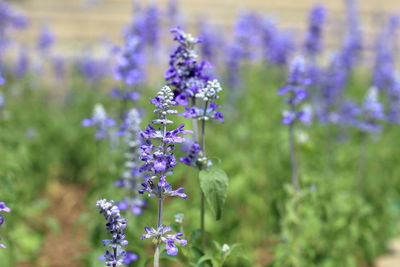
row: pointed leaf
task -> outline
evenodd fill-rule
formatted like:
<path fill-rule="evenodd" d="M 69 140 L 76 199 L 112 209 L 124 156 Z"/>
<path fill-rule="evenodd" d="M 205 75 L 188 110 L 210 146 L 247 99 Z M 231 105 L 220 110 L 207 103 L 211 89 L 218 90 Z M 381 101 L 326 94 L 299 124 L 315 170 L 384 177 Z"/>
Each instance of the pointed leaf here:
<path fill-rule="evenodd" d="M 210 206 L 215 214 L 217 220 L 221 219 L 223 207 L 226 199 L 229 181 L 227 176 L 225 172 L 218 168 L 210 168 L 212 169 L 204 170 L 200 171 L 199 176 L 201 189 L 204 194 L 207 201 Z"/>

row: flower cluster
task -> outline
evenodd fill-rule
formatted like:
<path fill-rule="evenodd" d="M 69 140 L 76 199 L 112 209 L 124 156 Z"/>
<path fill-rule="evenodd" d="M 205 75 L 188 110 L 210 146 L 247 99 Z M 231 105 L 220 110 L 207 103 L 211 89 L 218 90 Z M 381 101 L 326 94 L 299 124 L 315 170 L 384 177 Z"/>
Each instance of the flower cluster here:
<path fill-rule="evenodd" d="M 320 5 L 315 5 L 312 9 L 310 13 L 309 22 L 309 27 L 304 46 L 306 53 L 312 58 L 321 51 L 322 47 L 322 27 L 325 20 L 326 14 L 326 10 L 324 6 Z"/>
<path fill-rule="evenodd" d="M 275 21 L 267 17 L 262 20 L 260 24 L 260 29 L 261 41 L 262 53 L 265 60 L 267 62 L 278 65 L 287 65 L 289 57 L 293 51 L 294 47 L 294 43 L 293 34 L 287 30 L 283 30 L 278 28 Z"/>
<path fill-rule="evenodd" d="M 319 101 L 315 103 L 318 115 L 319 120 L 323 123 L 330 123 L 334 122 L 337 118 L 337 113 L 343 98 L 343 90 L 346 85 L 347 81 L 348 74 L 345 66 L 344 66 L 340 56 L 336 53 L 331 56 L 331 58 L 328 67 L 322 71 L 319 84 L 320 88 L 320 94 L 318 98 Z"/>
<path fill-rule="evenodd" d="M 221 112 L 216 110 L 221 107 L 215 103 L 215 100 L 219 98 L 219 94 L 222 90 L 220 83 L 216 80 L 211 80 L 213 81 L 208 81 L 205 87 L 199 89 L 199 91 L 195 94 L 195 98 L 204 102 L 206 107 L 185 107 L 186 112 L 180 114 L 187 118 L 194 118 L 200 120 L 204 120 L 215 119 L 221 121 L 219 122 L 224 122 L 223 116 Z"/>
<path fill-rule="evenodd" d="M 384 120 L 385 116 L 383 107 L 382 103 L 378 100 L 378 89 L 375 87 L 371 87 L 366 94 L 365 99 L 361 108 L 362 119 L 358 126 L 362 131 L 369 132 L 377 132 L 381 131 L 382 126 L 378 123 L 383 120 Z"/>
<path fill-rule="evenodd" d="M 167 195 L 174 195 L 171 191 L 170 186 L 165 177 L 172 174 L 172 168 L 177 164 L 173 152 L 175 149 L 174 143 L 182 143 L 185 139 L 181 136 L 192 132 L 183 129 L 184 125 L 183 124 L 171 131 L 167 131 L 167 125 L 173 123 L 165 116 L 168 114 L 177 114 L 177 111 L 171 108 L 176 104 L 172 97 L 174 97 L 172 91 L 168 86 L 164 86 L 157 95 L 151 102 L 156 108 L 154 112 L 158 115 L 158 118 L 152 121 L 153 124 L 160 124 L 162 128 L 156 128 L 150 124 L 145 130 L 141 132 L 141 137 L 145 140 L 141 147 L 141 159 L 145 163 L 140 167 L 140 171 L 148 174 L 146 178 L 148 178 L 147 183 L 143 184 L 144 188 L 139 192 L 143 193 L 147 191 L 152 195 L 156 190 L 157 192 L 156 197 L 163 198 Z M 159 179 L 158 185 L 154 185 L 152 181 L 158 177 Z"/>
<path fill-rule="evenodd" d="M 179 105 L 188 106 L 190 98 L 194 98 L 197 92 L 204 87 L 207 82 L 210 78 L 205 71 L 210 65 L 205 61 L 198 62 L 197 59 L 198 56 L 193 47 L 200 42 L 200 40 L 186 33 L 179 28 L 175 28 L 170 31 L 175 35 L 174 40 L 180 43 L 178 47 L 170 57 L 169 68 L 165 74 L 165 78 L 167 81 L 169 86 L 172 86 L 174 91 L 174 99 Z"/>
<path fill-rule="evenodd" d="M 38 39 L 37 48 L 43 55 L 47 55 L 46 54 L 54 43 L 55 42 L 55 38 L 53 33 L 49 28 L 48 26 L 43 26 L 40 31 L 40 33 Z"/>
<path fill-rule="evenodd" d="M 145 36 L 143 36 L 145 40 L 145 41 L 150 47 L 155 48 L 158 46 L 160 37 L 160 13 L 158 8 L 157 5 L 150 4 L 145 11 L 144 18 L 144 23 L 146 26 Z"/>
<path fill-rule="evenodd" d="M 120 130 L 120 135 L 124 136 L 128 147 L 128 150 L 125 155 L 126 160 L 123 173 L 121 179 L 116 182 L 116 186 L 126 189 L 127 195 L 122 202 L 117 203 L 120 210 L 130 210 L 133 214 L 138 215 L 142 214 L 142 209 L 146 206 L 147 202 L 137 195 L 141 182 L 143 178 L 141 173 L 139 171 L 140 164 L 139 157 L 140 157 L 139 150 L 141 139 L 139 135 L 141 118 L 138 110 L 132 108 L 126 115 L 125 119 L 122 124 Z"/>
<path fill-rule="evenodd" d="M 107 201 L 106 199 L 102 199 L 97 201 L 96 206 L 107 221 L 106 228 L 109 232 L 112 238 L 110 239 L 103 240 L 103 245 L 108 247 L 112 250 L 106 250 L 104 256 L 104 260 L 107 266 L 123 266 L 126 256 L 126 252 L 121 248 L 129 243 L 125 238 L 124 230 L 127 225 L 126 219 L 121 218 L 120 212 L 117 206 L 115 206 L 113 201 Z"/>
<path fill-rule="evenodd" d="M 396 16 L 391 16 L 388 21 L 386 26 L 378 36 L 375 49 L 375 58 L 373 74 L 373 85 L 379 89 L 388 91 L 394 86 L 396 78 L 395 56 L 397 35 L 400 24 L 400 17 Z"/>
<path fill-rule="evenodd" d="M 211 25 L 210 24 L 209 22 L 205 20 L 201 20 L 198 24 L 199 31 L 199 35 L 202 43 L 200 49 L 201 54 L 207 61 L 212 62 L 217 62 L 219 53 L 217 51 L 220 46 L 224 43 L 221 35 L 220 32 L 221 29 L 219 29 Z"/>
<path fill-rule="evenodd" d="M 235 44 L 241 49 L 240 54 L 243 59 L 251 60 L 256 58 L 256 54 L 255 52 L 261 41 L 260 38 L 259 32 L 261 25 L 261 20 L 260 16 L 256 13 L 252 12 L 241 12 L 238 18 L 234 27 L 234 38 Z"/>
<path fill-rule="evenodd" d="M 10 28 L 19 29 L 26 27 L 27 23 L 27 18 L 23 15 L 14 9 L 5 1 L 0 1 L 0 51 L 4 48 L 11 42 L 7 35 L 7 32 Z"/>
<path fill-rule="evenodd" d="M 125 101 L 137 101 L 140 97 L 140 93 L 135 91 L 128 91 L 120 90 L 115 88 L 110 91 L 110 97 L 114 99 L 119 99 Z"/>
<path fill-rule="evenodd" d="M 87 118 L 82 121 L 82 126 L 87 127 L 95 127 L 97 130 L 95 134 L 96 139 L 103 139 L 107 137 L 109 135 L 108 130 L 109 127 L 113 127 L 115 124 L 114 120 L 108 117 L 104 108 L 101 104 L 96 104 L 91 118 Z"/>
<path fill-rule="evenodd" d="M 25 47 L 20 47 L 19 49 L 18 58 L 15 65 L 14 70 L 14 75 L 18 78 L 24 77 L 27 72 L 28 72 L 29 66 L 29 56 L 27 51 Z"/>
<path fill-rule="evenodd" d="M 353 0 L 346 0 L 346 6 L 348 25 L 348 30 L 346 39 L 344 41 L 341 53 L 342 59 L 346 68 L 350 70 L 359 62 L 363 46 L 363 41 L 362 32 L 360 28 L 359 21 L 359 13 L 357 3 L 357 1 Z"/>
<path fill-rule="evenodd" d="M 0 212 L 11 212 L 11 209 L 10 208 L 6 206 L 5 202 L 0 202 Z M 2 226 L 5 220 L 3 216 L 0 213 L 0 226 Z M 4 244 L 0 243 L 0 247 L 3 248 L 7 248 Z M 1 237 L 0 240 L 1 242 Z"/>
<path fill-rule="evenodd" d="M 110 71 L 109 66 L 107 59 L 101 58 L 96 58 L 88 54 L 86 54 L 79 58 L 76 63 L 76 66 L 82 76 L 90 83 L 95 83 L 99 81 L 108 76 Z"/>
<path fill-rule="evenodd" d="M 182 239 L 183 234 L 182 233 L 172 234 L 167 234 L 172 231 L 170 226 L 161 226 L 157 229 L 146 227 L 145 229 L 146 233 L 141 236 L 141 239 L 152 239 L 154 243 L 161 243 L 159 242 L 165 243 L 166 247 L 167 254 L 171 256 L 175 256 L 178 252 L 178 248 L 175 244 L 175 242 L 183 246 L 187 245 L 187 240 Z"/>
<path fill-rule="evenodd" d="M 309 80 L 306 76 L 306 66 L 303 57 L 296 57 L 293 61 L 290 68 L 289 72 L 289 76 L 287 82 L 285 86 L 278 90 L 278 94 L 281 95 L 289 94 L 289 97 L 286 98 L 286 102 L 289 106 L 289 110 L 285 110 L 283 113 L 283 117 L 282 124 L 292 124 L 298 120 L 305 123 L 309 122 L 311 118 L 310 118 L 309 114 L 299 109 L 299 105 L 308 97 L 308 93 L 305 87 L 309 84 Z"/>
<path fill-rule="evenodd" d="M 167 130 L 167 126 L 173 123 L 171 120 L 167 119 L 167 115 L 178 114 L 172 107 L 177 104 L 174 100 L 174 95 L 172 91 L 168 86 L 164 86 L 158 93 L 156 97 L 150 101 L 155 107 L 154 113 L 157 114 L 157 119 L 152 120 L 152 125 L 150 124 L 145 131 L 141 132 L 141 137 L 145 140 L 141 148 L 141 154 L 140 159 L 144 162 L 140 169 L 141 172 L 145 173 L 145 183 L 139 193 L 144 194 L 146 191 L 150 197 L 156 197 L 159 201 L 158 231 L 153 231 L 155 236 L 151 236 L 144 235 L 143 238 L 157 237 L 155 241 L 158 250 L 162 241 L 167 244 L 167 252 L 171 255 L 176 255 L 177 249 L 171 241 L 166 242 L 161 236 L 170 231 L 168 227 L 162 227 L 162 201 L 169 196 L 178 196 L 183 198 L 187 198 L 187 194 L 183 193 L 184 188 L 180 188 L 173 190 L 171 185 L 167 182 L 167 176 L 172 174 L 173 168 L 176 164 L 174 153 L 175 148 L 174 144 L 186 141 L 182 136 L 191 132 L 183 129 L 184 125 L 181 125 L 177 128 L 171 131 Z M 179 237 L 183 234 L 179 233 L 175 237 Z M 151 231 L 146 228 L 148 235 Z M 166 228 L 168 231 L 161 230 Z M 154 125 L 160 125 L 158 128 Z"/>
<path fill-rule="evenodd" d="M 123 80 L 126 85 L 135 85 L 140 83 L 145 80 L 145 72 L 143 66 L 145 62 L 145 56 L 143 52 L 143 43 L 142 38 L 137 35 L 133 32 L 130 33 L 128 32 L 125 37 L 125 44 L 118 59 L 116 68 L 114 72 L 114 78 L 117 80 Z"/>

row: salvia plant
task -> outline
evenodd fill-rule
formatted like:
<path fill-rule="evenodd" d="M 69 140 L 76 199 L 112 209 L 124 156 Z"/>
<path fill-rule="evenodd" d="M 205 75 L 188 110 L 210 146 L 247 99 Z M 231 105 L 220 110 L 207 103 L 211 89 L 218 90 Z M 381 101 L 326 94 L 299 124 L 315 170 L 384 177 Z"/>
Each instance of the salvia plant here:
<path fill-rule="evenodd" d="M 308 96 L 308 92 L 306 88 L 309 84 L 309 79 L 306 72 L 307 68 L 304 58 L 300 57 L 296 57 L 291 64 L 287 81 L 285 86 L 278 90 L 278 95 L 288 95 L 285 101 L 288 106 L 288 109 L 284 110 L 283 115 L 282 123 L 289 126 L 289 141 L 290 159 L 292 171 L 292 184 L 295 189 L 299 191 L 300 187 L 299 175 L 295 151 L 295 123 L 298 122 L 308 123 L 311 119 L 310 114 L 301 108 L 301 105 Z"/>
<path fill-rule="evenodd" d="M 145 183 L 142 184 L 143 188 L 138 191 L 143 194 L 147 193 L 149 197 L 157 198 L 158 204 L 157 223 L 155 227 L 145 227 L 146 233 L 140 238 L 145 239 L 151 239 L 156 246 L 154 256 L 154 267 L 159 266 L 159 262 L 161 246 L 164 243 L 168 255 L 174 256 L 178 253 L 178 249 L 175 243 L 182 245 L 186 245 L 187 241 L 182 239 L 183 233 L 171 234 L 171 227 L 163 225 L 163 205 L 165 198 L 169 197 L 178 196 L 184 199 L 188 196 L 183 192 L 184 188 L 181 187 L 175 190 L 168 181 L 173 172 L 176 162 L 174 153 L 175 145 L 186 141 L 182 136 L 191 132 L 183 129 L 184 125 L 182 124 L 177 128 L 173 130 L 168 130 L 168 126 L 174 122 L 168 118 L 178 112 L 173 108 L 176 104 L 172 90 L 168 86 L 164 86 L 157 95 L 151 102 L 155 107 L 154 113 L 158 116 L 141 134 L 143 141 L 140 159 L 144 162 L 140 169 L 141 172 L 145 174 Z"/>
<path fill-rule="evenodd" d="M 44 56 L 46 56 L 51 48 L 55 41 L 55 37 L 53 33 L 50 29 L 48 25 L 44 25 L 40 30 L 37 43 L 37 48 L 40 54 L 41 54 Z"/>
<path fill-rule="evenodd" d="M 109 232 L 111 239 L 107 239 L 103 240 L 103 245 L 109 248 L 105 252 L 103 256 L 106 266 L 120 266 L 124 265 L 124 261 L 126 257 L 126 251 L 122 248 L 128 244 L 128 240 L 125 240 L 125 236 L 124 231 L 127 225 L 127 221 L 120 216 L 120 211 L 113 201 L 107 201 L 106 199 L 102 199 L 96 202 L 96 206 L 99 210 L 100 214 L 102 214 L 107 222 L 106 224 L 106 228 Z"/>
<path fill-rule="evenodd" d="M 118 203 L 118 208 L 121 210 L 128 210 L 135 215 L 139 215 L 142 213 L 142 209 L 146 207 L 147 203 L 138 193 L 143 180 L 143 176 L 139 169 L 141 165 L 140 156 L 140 150 L 141 142 L 140 131 L 141 115 L 137 109 L 131 109 L 126 115 L 126 117 L 121 126 L 119 134 L 124 137 L 124 142 L 128 148 L 125 154 L 125 158 L 124 169 L 121 178 L 116 182 L 116 186 L 123 188 L 126 195 L 122 201 Z"/>
<path fill-rule="evenodd" d="M 323 25 L 325 21 L 326 15 L 326 9 L 321 5 L 316 5 L 311 9 L 309 17 L 309 26 L 308 30 L 304 44 L 304 49 L 306 54 L 310 57 L 312 61 L 315 61 L 317 54 L 321 52 L 322 48 L 323 35 Z"/>
<path fill-rule="evenodd" d="M 92 167 L 85 159 L 89 155 L 102 156 L 98 148 L 106 140 L 124 153 L 108 153 L 104 169 L 119 177 L 118 182 L 99 175 L 88 195 L 105 185 L 115 201 L 102 199 L 97 204 L 109 236 L 102 242 L 107 250 L 101 258 L 108 267 L 134 264 L 145 265 L 153 258 L 141 257 L 149 251 L 146 242 L 134 239 L 150 239 L 154 247 L 154 266 L 163 265 L 164 260 L 179 262 L 184 266 L 249 266 L 236 252 L 237 244 L 216 243 L 242 237 L 256 264 L 268 264 L 264 257 L 271 240 L 275 249 L 271 266 L 315 267 L 372 265 L 376 257 L 384 251 L 398 209 L 397 153 L 391 146 L 396 140 L 400 118 L 400 77 L 396 59 L 399 17 L 394 15 L 386 17 L 372 46 L 364 38 L 356 0 L 346 0 L 347 22 L 340 32 L 344 37 L 333 51 L 325 45 L 332 25 L 327 25 L 327 10 L 322 4 L 311 7 L 305 33 L 282 27 L 274 17 L 251 11 L 241 12 L 231 28 L 222 29 L 203 17 L 196 35 L 187 34 L 180 26 L 171 30 L 176 46 L 171 55 L 163 52 L 170 49 L 162 34 L 164 26 L 183 25 L 177 0 L 169 0 L 166 13 L 155 2 L 147 5 L 135 0 L 133 19 L 124 32 L 121 46 L 111 45 L 105 49 L 111 54 L 102 59 L 87 49 L 78 59 L 53 54 L 56 38 L 49 25 L 41 28 L 34 44 L 30 45 L 14 40 L 12 31 L 27 26 L 26 18 L 5 1 L 0 0 L 0 83 L 1 87 L 0 98 L 0 149 L 4 155 L 0 161 L 1 195 L 11 200 L 14 188 L 18 197 L 29 203 L 30 209 L 12 216 L 30 219 L 43 211 L 34 214 L 37 203 L 30 200 L 36 196 L 24 193 L 47 187 L 44 177 L 83 179 Z M 113 89 L 109 95 L 121 102 L 109 101 L 107 113 L 102 105 L 96 105 L 92 115 L 81 122 L 83 126 L 92 128 L 97 148 L 95 152 L 83 142 L 85 130 L 68 127 L 67 121 L 76 122 L 82 119 L 81 111 L 93 105 L 93 95 L 97 100 L 104 96 L 104 85 Z M 151 78 L 164 58 L 168 60 L 168 69 L 165 73 L 166 84 L 150 102 L 154 107 L 153 121 L 143 130 L 141 126 L 149 112 L 141 106 L 143 95 L 151 94 Z M 18 241 L 18 245 L 1 251 L 0 266 L 15 266 L 22 260 L 34 258 L 35 252 Z M 228 176 L 219 168 L 221 161 L 213 156 L 214 151 L 225 156 L 222 164 L 233 173 L 231 192 L 235 208 L 223 212 L 230 216 L 222 223 L 209 221 L 207 202 L 216 220 L 221 218 L 228 187 Z M 15 235 L 22 239 L 43 236 L 36 223 L 28 224 L 16 222 L 0 244 L 3 249 Z M 49 71 L 65 89 L 75 88 L 71 90 L 33 90 L 40 85 L 32 73 L 37 70 L 46 77 Z M 286 83 L 277 93 L 286 99 L 282 122 L 287 128 L 274 127 L 274 119 L 280 119 L 280 110 L 269 88 L 277 89 L 288 66 L 289 71 Z M 285 172 L 286 153 L 279 153 L 282 146 L 279 137 L 282 132 L 288 136 L 292 185 L 285 186 L 286 179 L 279 179 Z M 213 135 L 212 123 L 223 123 L 222 107 L 229 123 L 218 127 L 225 130 L 226 138 Z M 198 176 L 198 181 L 191 179 L 180 180 L 180 163 L 190 166 L 185 170 Z M 0 202 L 0 229 L 4 230 L 5 214 L 11 211 L 4 202 Z M 178 180 L 190 187 L 190 200 L 175 201 L 168 197 L 189 198 Z M 33 118 L 20 106 L 36 108 L 44 112 Z M 175 207 L 184 208 L 195 203 L 185 214 L 172 212 Z M 99 231 L 90 220 L 94 240 Z M 52 220 L 45 219 L 46 225 L 56 227 Z M 46 143 L 49 139 L 54 143 L 49 151 Z M 153 226 L 148 224 L 148 217 L 155 218 Z M 71 142 L 81 142 L 79 147 L 69 146 Z M 368 159 L 374 146 L 374 161 Z M 135 252 L 128 251 L 128 239 Z M 301 180 L 298 164 L 301 156 Z M 290 58 L 299 53 L 305 54 L 301 57 Z M 326 160 L 320 154 L 327 154 L 330 158 Z M 78 74 L 85 79 L 75 79 Z M 331 168 L 324 168 L 327 161 Z"/>
<path fill-rule="evenodd" d="M 112 118 L 108 117 L 106 112 L 104 108 L 101 104 L 96 104 L 93 111 L 92 117 L 82 120 L 82 126 L 87 127 L 93 127 L 96 129 L 95 136 L 96 140 L 99 140 L 104 139 L 110 136 L 110 127 L 112 127 L 115 125 L 115 121 Z"/>
<path fill-rule="evenodd" d="M 192 119 L 193 131 L 194 131 L 193 140 L 186 157 L 180 158 L 180 161 L 189 166 L 193 166 L 200 171 L 200 186 L 201 190 L 200 209 L 200 226 L 203 246 L 205 241 L 205 203 L 207 199 L 216 214 L 216 220 L 221 218 L 222 210 L 226 196 L 228 181 L 225 173 L 221 169 L 212 168 L 212 162 L 206 155 L 206 121 L 214 120 L 224 121 L 222 113 L 217 110 L 221 107 L 215 103 L 222 89 L 221 86 L 217 80 L 211 80 L 210 75 L 206 72 L 209 67 L 209 63 L 202 61 L 198 62 L 198 55 L 195 46 L 201 40 L 186 33 L 178 27 L 172 30 L 175 36 L 174 40 L 178 42 L 179 46 L 170 57 L 170 67 L 165 76 L 170 85 L 174 88 L 174 96 L 178 104 L 184 106 L 185 110 L 181 115 L 186 118 Z M 213 201 L 216 197 L 217 201 Z"/>

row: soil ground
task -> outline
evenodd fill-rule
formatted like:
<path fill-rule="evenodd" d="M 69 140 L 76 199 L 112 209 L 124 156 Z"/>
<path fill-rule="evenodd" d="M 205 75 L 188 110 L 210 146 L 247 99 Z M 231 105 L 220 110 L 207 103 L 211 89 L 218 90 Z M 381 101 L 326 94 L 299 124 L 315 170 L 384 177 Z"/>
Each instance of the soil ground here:
<path fill-rule="evenodd" d="M 46 237 L 40 254 L 37 263 L 33 264 L 22 263 L 17 267 L 79 267 L 83 266 L 78 256 L 87 249 L 87 243 L 86 230 L 82 224 L 77 225 L 76 222 L 79 217 L 84 211 L 84 200 L 87 189 L 80 185 L 55 182 L 50 185 L 48 190 L 44 197 L 49 200 L 50 206 L 43 216 L 53 217 L 59 224 L 58 231 L 48 229 L 48 233 Z"/>

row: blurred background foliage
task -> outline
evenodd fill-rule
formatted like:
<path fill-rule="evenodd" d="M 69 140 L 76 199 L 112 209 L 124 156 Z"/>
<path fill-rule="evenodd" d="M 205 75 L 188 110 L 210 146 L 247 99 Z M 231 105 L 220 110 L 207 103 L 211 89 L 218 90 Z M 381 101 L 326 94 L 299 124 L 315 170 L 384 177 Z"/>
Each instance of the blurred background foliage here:
<path fill-rule="evenodd" d="M 242 86 L 234 88 L 224 81 L 224 95 L 220 100 L 225 116 L 225 124 L 212 124 L 207 133 L 207 149 L 230 177 L 230 187 L 223 216 L 220 221 L 215 221 L 211 212 L 207 213 L 206 222 L 209 235 L 220 244 L 239 244 L 234 255 L 225 262 L 224 266 L 297 266 L 301 267 L 360 266 L 372 266 L 376 258 L 387 251 L 388 241 L 397 235 L 400 206 L 400 169 L 398 148 L 400 132 L 398 124 L 383 123 L 383 131 L 378 134 L 367 134 L 354 127 L 319 123 L 315 121 L 310 125 L 298 125 L 296 146 L 301 173 L 301 192 L 296 194 L 289 185 L 291 176 L 287 127 L 280 124 L 284 101 L 276 92 L 286 81 L 286 66 L 245 59 L 238 74 Z M 93 206 L 98 198 L 121 200 L 123 196 L 114 184 L 121 174 L 126 148 L 121 140 L 95 141 L 93 129 L 81 127 L 82 119 L 89 117 L 95 104 L 102 103 L 109 114 L 117 117 L 126 104 L 111 98 L 108 93 L 112 87 L 121 85 L 113 80 L 109 70 L 103 75 L 87 75 L 78 64 L 84 57 L 96 67 L 112 67 L 113 61 L 107 61 L 102 54 L 94 56 L 86 52 L 79 56 L 65 57 L 69 62 L 60 80 L 53 69 L 54 57 L 35 55 L 40 61 L 32 60 L 30 69 L 22 76 L 15 75 L 14 65 L 18 61 L 11 55 L 16 51 L 4 55 L 4 76 L 7 82 L 0 88 L 6 102 L 0 109 L 0 200 L 7 202 L 14 212 L 5 215 L 7 220 L 0 233 L 9 248 L 0 250 L 1 266 L 100 266 L 99 256 L 103 251 L 101 241 L 106 234 L 102 219 Z M 173 178 L 173 184 L 184 186 L 190 197 L 184 201 L 167 201 L 166 223 L 174 224 L 174 214 L 185 213 L 184 232 L 189 234 L 198 228 L 199 216 L 198 212 L 199 198 L 197 173 L 179 164 Z M 139 241 L 144 226 L 154 223 L 155 202 L 149 200 L 149 207 L 140 217 L 127 213 L 129 248 L 141 256 L 132 266 L 145 266 L 152 251 L 151 243 Z M 164 83 L 162 74 L 167 67 L 168 52 L 160 61 L 148 63 L 149 80 L 140 87 L 141 99 L 127 105 L 143 110 L 143 128 L 151 119 L 149 100 Z M 344 91 L 346 96 L 361 104 L 371 81 L 370 68 L 361 64 L 351 73 Z M 226 81 L 228 76 L 222 62 L 218 61 L 215 68 L 222 80 Z M 167 257 L 162 266 L 184 266 Z M 170 37 L 166 37 L 163 46 L 167 51 L 173 45 Z M 193 253 L 193 247 L 187 246 L 182 254 Z M 186 236 L 191 241 L 196 236 Z M 167 36 L 167 26 L 163 33 Z"/>

